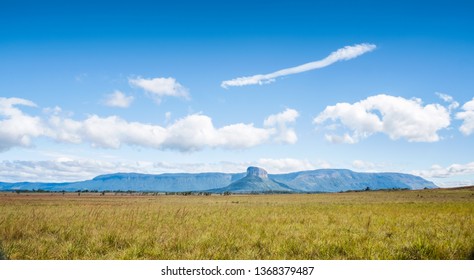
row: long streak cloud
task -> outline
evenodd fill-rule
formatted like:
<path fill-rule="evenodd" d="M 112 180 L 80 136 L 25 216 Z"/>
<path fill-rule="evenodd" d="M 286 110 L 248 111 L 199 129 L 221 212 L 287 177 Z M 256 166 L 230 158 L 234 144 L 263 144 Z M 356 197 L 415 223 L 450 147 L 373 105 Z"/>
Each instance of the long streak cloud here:
<path fill-rule="evenodd" d="M 297 66 L 280 70 L 267 74 L 259 74 L 251 76 L 235 78 L 235 79 L 224 81 L 221 83 L 221 87 L 226 88 L 234 86 L 242 86 L 259 84 L 260 85 L 274 82 L 276 78 L 289 75 L 326 67 L 338 61 L 345 60 L 349 60 L 357 57 L 367 52 L 373 51 L 377 45 L 364 43 L 362 44 L 358 44 L 351 46 L 346 46 L 335 51 L 326 57 L 320 60 L 311 62 Z"/>

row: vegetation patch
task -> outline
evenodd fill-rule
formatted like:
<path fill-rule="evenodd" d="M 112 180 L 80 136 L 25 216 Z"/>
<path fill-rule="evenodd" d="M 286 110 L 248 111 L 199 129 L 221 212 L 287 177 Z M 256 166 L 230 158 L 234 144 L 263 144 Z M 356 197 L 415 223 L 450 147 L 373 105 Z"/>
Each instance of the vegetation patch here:
<path fill-rule="evenodd" d="M 2 247 L 0 242 L 0 260 L 6 260 L 8 259 L 4 252 L 2 248 Z"/>
<path fill-rule="evenodd" d="M 85 193 L 80 196 L 74 193 L 58 194 L 48 193 L 10 194 L 0 194 L 0 234 L 2 241 L 0 248 L 0 258 L 21 259 L 269 259 L 472 259 L 474 244 L 474 189 L 444 190 L 440 189 L 413 191 L 379 191 L 321 194 L 305 194 L 202 196 L 117 194 Z"/>

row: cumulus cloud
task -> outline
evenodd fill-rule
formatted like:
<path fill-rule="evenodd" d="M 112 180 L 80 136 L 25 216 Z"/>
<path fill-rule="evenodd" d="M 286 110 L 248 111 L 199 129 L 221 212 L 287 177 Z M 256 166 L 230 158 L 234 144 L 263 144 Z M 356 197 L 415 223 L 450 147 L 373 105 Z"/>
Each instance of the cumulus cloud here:
<path fill-rule="evenodd" d="M 106 106 L 113 107 L 128 108 L 131 104 L 133 102 L 134 98 L 133 96 L 127 96 L 123 93 L 117 90 L 112 93 L 108 95 L 107 96 L 105 102 L 104 102 Z"/>
<path fill-rule="evenodd" d="M 258 128 L 251 124 L 245 124 L 241 123 L 228 125 L 221 128 L 215 128 L 210 117 L 198 114 L 195 114 L 179 120 L 166 128 L 167 136 L 163 144 L 164 149 L 177 149 L 183 151 L 192 151 L 201 150 L 206 147 L 217 148 L 217 147 L 231 149 L 241 149 L 248 148 L 262 144 L 268 141 L 271 136 L 276 132 L 272 129 Z"/>
<path fill-rule="evenodd" d="M 338 61 L 349 60 L 359 56 L 367 52 L 373 51 L 376 47 L 376 45 L 363 43 L 365 44 L 358 44 L 351 46 L 346 46 L 333 52 L 328 56 L 323 59 L 294 67 L 284 69 L 268 74 L 259 74 L 251 76 L 235 78 L 235 79 L 224 81 L 221 83 L 221 87 L 226 88 L 233 86 L 242 86 L 259 84 L 260 85 L 274 82 L 276 78 L 289 75 L 326 67 Z"/>
<path fill-rule="evenodd" d="M 176 81 L 176 79 L 171 77 L 165 78 L 160 77 L 158 78 L 154 78 L 148 79 L 139 77 L 137 78 L 129 78 L 129 84 L 140 88 L 149 93 L 156 102 L 159 103 L 163 97 L 167 96 L 178 97 L 189 99 L 189 90 L 182 85 Z"/>
<path fill-rule="evenodd" d="M 352 104 L 346 103 L 338 103 L 333 106 L 327 106 L 324 111 L 314 118 L 313 122 L 319 126 L 329 120 L 338 122 L 351 131 L 351 134 L 346 133 L 342 136 L 335 134 L 330 134 L 326 135 L 326 139 L 331 142 L 338 143 L 355 143 L 375 133 L 385 133 L 393 140 L 403 138 L 410 142 L 435 142 L 441 140 L 438 131 L 450 125 L 450 114 L 446 108 L 438 104 L 430 104 L 423 106 L 421 99 L 408 99 L 382 94 L 380 94 Z"/>
<path fill-rule="evenodd" d="M 275 141 L 284 143 L 293 144 L 297 142 L 297 137 L 296 133 L 293 128 L 287 127 L 287 124 L 294 123 L 299 115 L 297 111 L 293 109 L 286 109 L 284 112 L 274 115 L 269 116 L 264 122 L 264 127 L 276 127 L 278 131 L 278 135 L 276 136 Z"/>
<path fill-rule="evenodd" d="M 4 98 L 0 97 L 0 152 L 5 151 L 13 147 L 18 146 L 29 147 L 32 143 L 32 139 L 44 135 L 45 131 L 42 122 L 40 118 L 31 116 L 21 111 L 17 106 L 21 106 L 36 107 L 36 104 L 31 101 L 19 98 Z"/>
<path fill-rule="evenodd" d="M 456 114 L 456 118 L 462 120 L 463 122 L 459 129 L 464 135 L 469 135 L 473 133 L 474 131 L 474 97 L 473 99 L 467 102 L 462 106 L 463 112 L 459 112 Z"/>
<path fill-rule="evenodd" d="M 210 117 L 199 114 L 195 114 L 184 117 L 165 127 L 137 122 L 129 122 L 117 116 L 101 117 L 93 115 L 81 122 L 66 119 L 58 123 L 54 130 L 58 133 L 55 138 L 70 142 L 89 142 L 94 147 L 118 149 L 123 145 L 131 145 L 166 150 L 195 151 L 207 148 L 219 148 L 240 149 L 252 147 L 266 142 L 275 133 L 272 129 L 257 128 L 252 124 L 234 124 L 218 128 L 214 126 Z"/>
<path fill-rule="evenodd" d="M 29 146 L 34 138 L 42 136 L 61 142 L 77 144 L 82 143 L 90 143 L 92 147 L 117 149 L 124 145 L 128 145 L 167 150 L 177 150 L 185 152 L 197 151 L 207 148 L 242 149 L 249 148 L 269 142 L 295 143 L 297 138 L 293 129 L 287 125 L 294 122 L 298 114 L 294 109 L 288 109 L 281 113 L 269 116 L 264 122 L 264 127 L 257 127 L 252 123 L 247 124 L 241 123 L 231 124 L 221 127 L 215 127 L 211 117 L 201 114 L 191 114 L 165 126 L 136 122 L 130 122 L 117 116 L 102 117 L 97 115 L 91 115 L 83 120 L 76 120 L 53 113 L 45 120 L 27 115 L 15 106 L 19 105 L 35 106 L 33 102 L 27 100 L 13 98 L 9 99 L 1 98 L 0 103 L 0 115 L 6 116 L 6 120 L 0 120 L 0 152 L 15 146 Z"/>

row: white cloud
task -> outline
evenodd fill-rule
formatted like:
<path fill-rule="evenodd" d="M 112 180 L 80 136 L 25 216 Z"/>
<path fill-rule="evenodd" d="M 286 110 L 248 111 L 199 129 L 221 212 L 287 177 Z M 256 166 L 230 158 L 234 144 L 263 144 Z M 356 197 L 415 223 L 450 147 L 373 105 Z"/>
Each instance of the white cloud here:
<path fill-rule="evenodd" d="M 117 149 L 124 145 L 130 145 L 165 150 L 177 150 L 185 152 L 197 151 L 207 148 L 242 149 L 249 148 L 269 142 L 295 143 L 297 138 L 293 129 L 288 127 L 288 123 L 294 122 L 298 114 L 295 110 L 288 109 L 282 113 L 270 116 L 265 122 L 265 126 L 260 128 L 251 124 L 238 123 L 225 126 L 219 128 L 215 127 L 210 117 L 200 114 L 189 115 L 165 126 L 135 122 L 129 122 L 117 116 L 101 117 L 93 114 L 84 120 L 75 120 L 69 117 L 65 118 L 53 113 L 45 122 L 39 117 L 32 117 L 25 114 L 14 105 L 36 106 L 30 101 L 16 98 L 10 99 L 1 98 L 0 103 L 0 115 L 5 115 L 6 119 L 0 121 L 0 152 L 15 146 L 29 146 L 34 138 L 42 136 L 61 142 L 77 144 L 82 143 L 90 143 L 93 147 Z"/>
<path fill-rule="evenodd" d="M 411 174 L 422 177 L 434 182 L 438 186 L 444 188 L 470 186 L 474 186 L 474 162 L 468 162 L 470 163 L 460 164 L 456 163 L 445 167 L 437 164 L 432 165 L 431 168 L 424 170 L 414 170 L 410 172 Z"/>
<path fill-rule="evenodd" d="M 330 168 L 330 164 L 324 161 L 313 162 L 313 161 L 299 159 L 289 158 L 278 159 L 266 158 L 262 158 L 252 164 L 261 167 L 268 171 L 268 172 L 273 174 L 282 173 L 287 173 L 308 170 L 312 170 L 320 168 Z"/>
<path fill-rule="evenodd" d="M 55 115 L 49 118 L 46 125 L 47 129 L 47 136 L 59 142 L 62 142 L 78 144 L 82 142 L 82 136 L 77 132 L 82 128 L 82 123 L 68 118 L 63 118 L 59 116 Z"/>
<path fill-rule="evenodd" d="M 443 167 L 439 165 L 434 165 L 428 170 L 416 171 L 412 172 L 420 176 L 428 178 L 443 178 L 461 175 L 474 175 L 474 161 L 466 164 L 452 164 L 446 167 Z"/>
<path fill-rule="evenodd" d="M 340 136 L 341 135 L 330 134 L 326 134 L 325 137 L 326 141 L 337 144 L 354 144 L 358 142 L 358 140 L 353 138 L 349 134 L 345 133 L 344 135 Z"/>
<path fill-rule="evenodd" d="M 171 77 L 167 78 L 157 78 L 147 79 L 139 77 L 134 79 L 132 78 L 129 79 L 129 84 L 137 87 L 141 88 L 151 95 L 156 102 L 159 103 L 163 97 L 167 96 L 178 97 L 189 99 L 189 90 L 176 81 L 176 79 Z"/>
<path fill-rule="evenodd" d="M 275 132 L 271 129 L 257 128 L 252 124 L 245 124 L 241 123 L 225 126 L 221 128 L 215 128 L 210 117 L 203 115 L 195 114 L 179 120 L 167 127 L 167 137 L 163 144 L 164 149 L 175 149 L 183 151 L 192 151 L 201 150 L 207 147 L 216 148 L 239 149 L 248 148 L 262 144 L 267 141 Z"/>
<path fill-rule="evenodd" d="M 163 141 L 165 137 L 165 129 L 159 126 L 144 124 L 137 122 L 128 122 L 117 116 L 110 116 L 104 118 L 94 115 L 83 121 L 80 130 L 76 132 L 83 137 L 83 141 L 90 142 L 95 147 L 119 149 L 123 144 L 150 147 L 154 148 L 159 146 Z"/>
<path fill-rule="evenodd" d="M 165 115 L 165 123 L 168 123 L 171 119 L 171 117 L 172 113 L 170 112 L 166 112 Z"/>
<path fill-rule="evenodd" d="M 352 162 L 352 166 L 354 169 L 363 170 L 374 170 L 376 166 L 374 163 L 360 160 L 355 160 Z"/>
<path fill-rule="evenodd" d="M 376 162 L 376 163 L 368 161 L 356 159 L 357 160 L 353 160 L 351 164 L 351 168 L 356 171 L 365 172 L 404 172 L 401 168 L 393 165 L 393 164 L 385 162 Z"/>
<path fill-rule="evenodd" d="M 441 99 L 446 102 L 449 103 L 453 102 L 453 97 L 447 94 L 439 92 L 434 93 Z"/>
<path fill-rule="evenodd" d="M 329 106 L 312 121 L 316 124 L 320 125 L 329 120 L 338 121 L 353 133 L 351 135 L 347 134 L 340 136 L 334 134 L 330 135 L 326 135 L 326 139 L 332 142 L 355 143 L 375 133 L 385 133 L 393 140 L 404 138 L 410 142 L 435 142 L 440 140 L 438 131 L 449 126 L 450 122 L 450 114 L 446 108 L 438 104 L 430 104 L 423 106 L 420 99 L 408 99 L 380 94 L 352 104 L 346 103 L 338 103 L 333 106 Z"/>
<path fill-rule="evenodd" d="M 447 103 L 449 103 L 448 109 L 449 111 L 450 112 L 455 109 L 459 107 L 459 103 L 454 100 L 452 96 L 449 95 L 444 93 L 436 92 L 435 94 L 441 99 Z"/>
<path fill-rule="evenodd" d="M 0 97 L 0 152 L 5 151 L 16 146 L 27 147 L 31 145 L 32 139 L 44 135 L 45 131 L 42 123 L 40 117 L 33 117 L 26 114 L 15 106 L 19 105 L 31 107 L 37 107 L 34 103 L 28 100 L 17 98 L 4 98 Z"/>
<path fill-rule="evenodd" d="M 53 107 L 55 108 L 50 108 L 48 107 L 43 109 L 43 113 L 51 115 L 60 115 L 58 114 L 62 113 L 62 109 L 58 106 Z"/>
<path fill-rule="evenodd" d="M 77 82 L 81 82 L 85 80 L 88 76 L 88 74 L 86 73 L 79 73 L 81 74 L 77 74 L 74 78 Z"/>
<path fill-rule="evenodd" d="M 284 69 L 268 74 L 259 74 L 251 76 L 235 78 L 235 79 L 224 81 L 221 83 L 221 87 L 225 88 L 233 86 L 240 86 L 260 84 L 259 85 L 274 82 L 276 78 L 284 76 L 326 67 L 338 61 L 352 59 L 367 52 L 373 51 L 376 47 L 376 45 L 370 44 L 357 44 L 352 46 L 346 46 L 333 52 L 328 56 L 323 59 L 294 67 Z"/>
<path fill-rule="evenodd" d="M 64 132 L 61 128 L 65 128 L 65 135 L 74 135 L 82 137 L 82 141 L 90 142 L 94 147 L 111 148 L 116 149 L 125 144 L 165 150 L 177 150 L 185 152 L 197 151 L 207 148 L 244 149 L 263 144 L 271 140 L 282 141 L 280 137 L 293 130 L 278 122 L 274 125 L 269 125 L 264 128 L 255 127 L 254 124 L 246 124 L 240 123 L 227 125 L 220 128 L 215 127 L 210 117 L 200 114 L 192 114 L 180 119 L 165 127 L 135 122 L 128 122 L 116 116 L 102 118 L 94 115 L 81 122 L 79 128 L 76 121 L 65 122 L 55 130 L 59 132 Z M 289 143 L 294 143 L 292 138 Z"/>
<path fill-rule="evenodd" d="M 284 143 L 293 144 L 297 142 L 297 137 L 296 133 L 293 128 L 288 128 L 287 125 L 289 123 L 294 123 L 299 114 L 296 110 L 292 109 L 286 109 L 284 112 L 274 115 L 269 116 L 264 122 L 264 127 L 276 127 L 279 132 L 275 139 L 276 142 L 280 142 Z"/>
<path fill-rule="evenodd" d="M 456 114 L 456 118 L 464 121 L 463 122 L 463 123 L 459 129 L 464 135 L 469 135 L 473 133 L 474 131 L 474 97 L 473 99 L 467 102 L 462 106 L 463 112 L 459 112 Z"/>
<path fill-rule="evenodd" d="M 80 159 L 58 158 L 53 160 L 33 161 L 24 160 L 6 161 L 0 161 L 0 177 L 3 182 L 22 182 L 26 181 L 33 182 L 71 182 L 91 179 L 96 176 L 103 174 L 107 174 L 121 172 L 141 172 L 145 173 L 154 164 L 145 162 L 113 162 L 90 159 Z"/>
<path fill-rule="evenodd" d="M 432 180 L 435 185 L 441 188 L 449 188 L 460 187 L 473 186 L 474 184 L 474 180 L 470 179 L 461 179 L 451 178 L 449 179 L 443 179 L 437 180 L 439 179 L 434 179 Z"/>
<path fill-rule="evenodd" d="M 427 170 L 416 170 L 411 172 L 412 174 L 426 178 L 435 182 L 437 186 L 444 187 L 454 187 L 474 185 L 474 162 L 470 162 L 465 164 L 452 164 L 446 167 L 441 166 L 436 164 L 432 166 Z"/>
<path fill-rule="evenodd" d="M 5 182 L 69 182 L 87 180 L 91 179 L 99 175 L 121 172 L 131 172 L 149 174 L 176 173 L 191 173 L 212 172 L 235 173 L 245 173 L 248 166 L 259 166 L 265 169 L 271 174 L 284 173 L 330 167 L 328 163 L 321 161 L 312 161 L 288 158 L 278 159 L 265 158 L 247 162 L 232 162 L 226 161 L 206 163 L 153 162 L 147 161 L 114 161 L 99 159 L 93 159 L 79 158 L 67 156 L 58 156 L 50 160 L 32 161 L 26 160 L 4 161 L 0 161 L 0 181 Z"/>
<path fill-rule="evenodd" d="M 292 109 L 287 109 L 283 112 L 278 114 L 272 115 L 270 115 L 266 120 L 265 118 L 264 125 L 267 126 L 273 126 L 286 123 L 292 123 L 296 121 L 296 119 L 299 115 L 299 114 L 296 110 Z"/>
<path fill-rule="evenodd" d="M 131 104 L 133 102 L 134 98 L 133 96 L 127 96 L 123 93 L 117 90 L 112 93 L 108 95 L 105 101 L 105 105 L 108 106 L 113 107 L 128 108 Z"/>

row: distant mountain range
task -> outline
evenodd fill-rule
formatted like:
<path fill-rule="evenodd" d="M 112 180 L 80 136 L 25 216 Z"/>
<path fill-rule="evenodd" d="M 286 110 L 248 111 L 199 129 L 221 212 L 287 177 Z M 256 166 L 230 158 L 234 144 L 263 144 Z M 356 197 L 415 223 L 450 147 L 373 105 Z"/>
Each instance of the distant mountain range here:
<path fill-rule="evenodd" d="M 127 191 L 150 192 L 189 192 L 236 193 L 265 193 L 332 192 L 387 189 L 413 189 L 436 188 L 435 184 L 420 177 L 401 173 L 361 173 L 343 169 L 324 169 L 296 172 L 285 174 L 268 174 L 264 169 L 256 167 L 249 167 L 246 173 L 237 173 L 233 174 L 225 173 L 184 173 L 152 175 L 133 173 L 120 173 L 97 176 L 91 180 L 63 183 L 40 183 L 32 182 L 4 183 L 0 182 L 0 191 L 29 190 L 62 191 Z"/>

